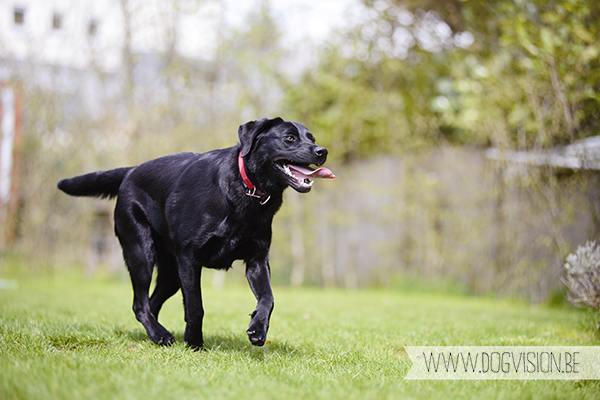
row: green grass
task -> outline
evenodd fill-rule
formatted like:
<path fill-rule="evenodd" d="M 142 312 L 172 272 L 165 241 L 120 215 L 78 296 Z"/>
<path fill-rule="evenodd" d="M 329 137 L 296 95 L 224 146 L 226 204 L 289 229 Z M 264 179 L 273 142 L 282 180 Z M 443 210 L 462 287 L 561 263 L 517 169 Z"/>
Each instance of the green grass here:
<path fill-rule="evenodd" d="M 285 399 L 325 399 L 474 398 L 546 398 L 598 399 L 599 381 L 407 381 L 403 379 L 411 365 L 403 345 L 598 345 L 598 338 L 582 323 L 583 313 L 567 307 L 552 308 L 511 301 L 430 293 L 366 290 L 355 291 L 275 288 L 276 305 L 272 319 L 268 342 L 262 349 L 251 346 L 245 333 L 255 301 L 248 287 L 235 286 L 216 291 L 206 279 L 204 294 L 206 351 L 194 352 L 181 343 L 184 327 L 181 299 L 179 295 L 166 303 L 160 318 L 163 324 L 174 333 L 178 342 L 167 349 L 149 342 L 142 327 L 135 319 L 131 310 L 132 293 L 128 283 L 96 279 L 55 278 L 20 280 L 17 290 L 0 290 L 0 399 Z"/>

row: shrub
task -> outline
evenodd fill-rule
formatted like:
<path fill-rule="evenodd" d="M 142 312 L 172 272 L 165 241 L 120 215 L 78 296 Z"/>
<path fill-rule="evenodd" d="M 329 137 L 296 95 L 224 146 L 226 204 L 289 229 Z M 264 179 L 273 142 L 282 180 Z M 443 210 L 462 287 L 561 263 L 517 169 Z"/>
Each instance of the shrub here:
<path fill-rule="evenodd" d="M 569 290 L 567 298 L 571 303 L 579 307 L 590 307 L 600 312 L 600 247 L 595 242 L 588 242 L 583 246 L 579 246 L 575 253 L 570 254 L 566 259 L 564 267 L 566 271 L 566 276 L 563 281 Z M 600 330 L 600 320 L 595 328 Z"/>

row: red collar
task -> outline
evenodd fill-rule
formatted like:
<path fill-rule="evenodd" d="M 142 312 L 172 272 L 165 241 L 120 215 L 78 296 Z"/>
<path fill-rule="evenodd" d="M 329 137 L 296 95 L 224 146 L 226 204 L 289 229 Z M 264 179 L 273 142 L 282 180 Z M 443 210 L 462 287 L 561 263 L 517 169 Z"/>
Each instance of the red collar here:
<path fill-rule="evenodd" d="M 243 157 L 241 155 L 241 150 L 238 156 L 238 165 L 240 174 L 242 178 L 244 184 L 247 189 L 246 195 L 257 198 L 261 199 L 260 205 L 264 205 L 269 201 L 270 197 L 264 194 L 259 190 L 255 187 L 249 178 L 245 170 Z"/>

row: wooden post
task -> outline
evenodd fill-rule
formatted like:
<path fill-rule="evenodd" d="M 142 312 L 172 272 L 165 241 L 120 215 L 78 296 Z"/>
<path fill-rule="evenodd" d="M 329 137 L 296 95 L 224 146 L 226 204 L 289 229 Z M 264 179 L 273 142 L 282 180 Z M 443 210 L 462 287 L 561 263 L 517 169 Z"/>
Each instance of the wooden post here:
<path fill-rule="evenodd" d="M 20 204 L 21 200 L 20 191 L 20 166 L 22 154 L 21 150 L 22 134 L 22 90 L 20 85 L 0 84 L 0 228 L 0 246 L 5 246 L 13 243 L 18 236 Z"/>

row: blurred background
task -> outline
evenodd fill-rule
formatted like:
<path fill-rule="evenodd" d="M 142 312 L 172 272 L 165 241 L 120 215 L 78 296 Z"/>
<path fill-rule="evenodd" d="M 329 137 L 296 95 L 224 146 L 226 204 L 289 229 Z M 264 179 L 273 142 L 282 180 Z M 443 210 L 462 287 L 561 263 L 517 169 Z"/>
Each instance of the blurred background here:
<path fill-rule="evenodd" d="M 542 301 L 561 293 L 564 257 L 580 244 L 597 238 L 600 231 L 600 28 L 600 2 L 580 0 L 463 0 L 1 0 L 0 11 L 0 278 L 24 273 L 51 274 L 72 270 L 90 277 L 102 274 L 127 279 L 112 225 L 113 201 L 70 198 L 56 189 L 57 180 L 93 171 L 137 164 L 159 156 L 184 151 L 203 152 L 237 143 L 237 126 L 250 120 L 279 116 L 304 123 L 330 152 L 328 166 L 339 177 L 333 181 L 318 181 L 309 195 L 286 192 L 285 204 L 275 220 L 271 262 L 273 281 L 281 285 L 406 288 L 421 284 L 456 287 L 467 293 L 491 293 Z M 244 276 L 211 273 L 212 285 Z"/>

